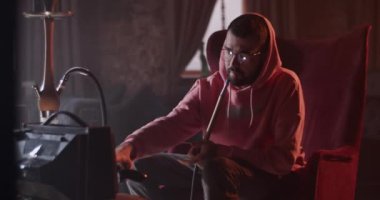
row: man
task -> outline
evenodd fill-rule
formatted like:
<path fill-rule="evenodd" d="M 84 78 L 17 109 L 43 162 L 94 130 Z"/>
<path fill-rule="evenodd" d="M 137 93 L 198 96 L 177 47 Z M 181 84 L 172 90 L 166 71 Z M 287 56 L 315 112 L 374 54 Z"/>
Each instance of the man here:
<path fill-rule="evenodd" d="M 188 199 L 189 197 L 194 162 L 200 167 L 199 173 L 195 174 L 193 193 L 199 199 L 203 192 L 204 199 L 220 200 L 227 199 L 258 199 L 267 197 L 278 183 L 282 176 L 288 174 L 297 167 L 297 162 L 303 158 L 301 144 L 304 120 L 304 105 L 301 84 L 295 73 L 283 67 L 277 49 L 274 30 L 270 22 L 258 13 L 240 15 L 229 26 L 220 56 L 219 71 L 206 78 L 197 80 L 181 102 L 166 116 L 156 119 L 128 136 L 124 142 L 116 148 L 116 160 L 127 168 L 131 167 L 134 159 L 134 166 L 137 170 L 148 173 L 149 178 L 141 183 L 128 181 L 128 186 L 132 193 L 141 195 L 149 199 Z M 209 141 L 194 143 L 188 155 L 166 154 L 156 154 L 188 139 L 198 132 L 206 130 L 220 92 L 225 84 L 227 79 L 231 82 L 221 100 L 220 109 L 215 118 Z"/>

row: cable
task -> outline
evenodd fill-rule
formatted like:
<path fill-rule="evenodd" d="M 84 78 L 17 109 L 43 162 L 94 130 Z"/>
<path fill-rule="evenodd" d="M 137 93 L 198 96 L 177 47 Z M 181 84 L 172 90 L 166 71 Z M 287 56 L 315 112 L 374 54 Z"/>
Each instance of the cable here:
<path fill-rule="evenodd" d="M 75 115 L 69 112 L 65 111 L 58 111 L 54 113 L 47 118 L 47 120 L 41 125 L 49 125 L 52 121 L 54 119 L 59 115 L 62 115 L 63 114 L 70 117 L 81 126 L 83 127 L 87 127 L 87 124 L 78 117 Z"/>
<path fill-rule="evenodd" d="M 95 83 L 99 92 L 99 93 L 101 100 L 101 108 L 102 120 L 102 124 L 103 126 L 107 125 L 107 113 L 104 95 L 103 91 L 99 82 L 89 69 L 81 67 L 72 67 L 64 73 L 64 74 L 60 80 L 60 82 L 56 89 L 58 93 L 58 95 L 60 95 L 64 88 L 67 81 L 72 73 L 76 73 L 85 76 L 90 77 Z"/>
<path fill-rule="evenodd" d="M 194 189 L 196 174 L 198 170 L 198 168 L 196 164 L 193 170 L 193 174 L 192 176 L 191 187 L 190 196 L 190 200 L 193 200 L 194 199 L 193 194 L 194 196 Z"/>

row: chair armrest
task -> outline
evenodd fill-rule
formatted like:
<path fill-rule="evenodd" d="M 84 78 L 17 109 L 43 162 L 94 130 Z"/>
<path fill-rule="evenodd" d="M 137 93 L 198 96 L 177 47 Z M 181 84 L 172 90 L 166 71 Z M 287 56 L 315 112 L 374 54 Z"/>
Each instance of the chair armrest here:
<path fill-rule="evenodd" d="M 351 146 L 346 146 L 341 148 L 332 150 L 321 150 L 315 153 L 313 156 L 315 160 L 314 161 L 316 172 L 315 187 L 314 200 L 335 200 L 337 199 L 354 200 L 355 194 L 356 182 L 358 163 L 359 151 Z"/>
<path fill-rule="evenodd" d="M 342 162 L 351 162 L 353 158 L 357 156 L 358 151 L 354 148 L 350 146 L 345 146 L 340 148 L 332 150 L 320 150 L 315 153 L 320 155 L 318 157 L 323 160 L 329 161 Z"/>

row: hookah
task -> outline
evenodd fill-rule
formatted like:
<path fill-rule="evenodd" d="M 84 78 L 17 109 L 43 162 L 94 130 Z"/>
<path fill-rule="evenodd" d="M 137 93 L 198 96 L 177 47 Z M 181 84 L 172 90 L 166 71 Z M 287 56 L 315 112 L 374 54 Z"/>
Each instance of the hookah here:
<path fill-rule="evenodd" d="M 87 126 L 87 124 L 73 114 L 65 111 L 59 111 L 60 103 L 60 95 L 65 87 L 66 82 L 67 82 L 73 73 L 89 77 L 94 81 L 99 92 L 101 103 L 102 125 L 107 126 L 107 114 L 105 100 L 103 91 L 99 82 L 93 74 L 87 68 L 79 67 L 72 67 L 66 71 L 60 80 L 57 87 L 54 86 L 54 61 L 53 57 L 54 43 L 54 31 L 55 19 L 60 19 L 73 16 L 73 12 L 69 11 L 64 12 L 60 11 L 61 7 L 59 0 L 34 0 L 34 11 L 31 13 L 24 12 L 23 15 L 27 18 L 39 18 L 43 20 L 44 32 L 44 66 L 43 79 L 40 87 L 34 85 L 33 87 L 38 97 L 38 103 L 40 118 L 40 123 L 43 125 L 49 124 L 57 115 L 62 114 L 67 115 L 83 126 Z M 120 181 L 127 179 L 138 181 L 141 181 L 147 178 L 147 175 L 134 170 L 124 169 L 117 169 L 118 176 Z"/>
<path fill-rule="evenodd" d="M 59 96 L 58 92 L 54 86 L 54 58 L 53 60 L 54 52 L 54 33 L 55 19 L 69 17 L 73 15 L 72 11 L 62 12 L 60 11 L 61 7 L 59 0 L 34 0 L 34 11 L 30 13 L 24 11 L 23 15 L 27 18 L 39 18 L 43 20 L 44 32 L 44 66 L 43 79 L 39 88 L 37 85 L 32 86 L 35 90 L 38 97 L 38 103 L 40 114 L 40 123 L 44 122 L 51 114 L 59 110 L 60 102 Z"/>
<path fill-rule="evenodd" d="M 58 86 L 54 87 L 54 33 L 55 19 L 60 19 L 73 16 L 73 12 L 69 11 L 64 12 L 60 11 L 61 7 L 59 0 L 34 0 L 34 11 L 30 13 L 25 12 L 23 13 L 26 18 L 40 18 L 43 20 L 44 32 L 44 66 L 43 79 L 39 88 L 37 85 L 32 86 L 36 92 L 38 99 L 38 103 L 40 118 L 40 123 L 44 124 L 56 112 L 67 114 L 67 112 L 59 111 L 60 103 L 60 95 L 64 88 L 67 81 L 72 73 L 75 73 L 89 77 L 94 81 L 100 94 L 101 102 L 102 126 L 107 124 L 106 108 L 104 95 L 99 82 L 93 74 L 88 69 L 81 67 L 73 67 L 67 70 L 62 77 Z"/>

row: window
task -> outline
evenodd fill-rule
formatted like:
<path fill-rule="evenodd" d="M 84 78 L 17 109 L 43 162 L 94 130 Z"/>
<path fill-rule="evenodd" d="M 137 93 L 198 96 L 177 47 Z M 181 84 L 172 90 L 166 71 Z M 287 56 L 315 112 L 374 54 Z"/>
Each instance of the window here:
<path fill-rule="evenodd" d="M 207 40 L 212 33 L 223 28 L 222 25 L 222 0 L 217 0 L 212 14 L 210 20 L 208 27 L 203 38 L 204 45 L 203 49 L 205 49 Z M 242 1 L 230 0 L 224 0 L 225 26 L 226 29 L 228 25 L 233 19 L 242 14 Z M 200 49 L 194 55 L 192 59 L 187 66 L 184 73 L 183 72 L 182 77 L 187 78 L 192 78 L 199 77 L 200 75 L 202 63 L 200 57 Z"/>

